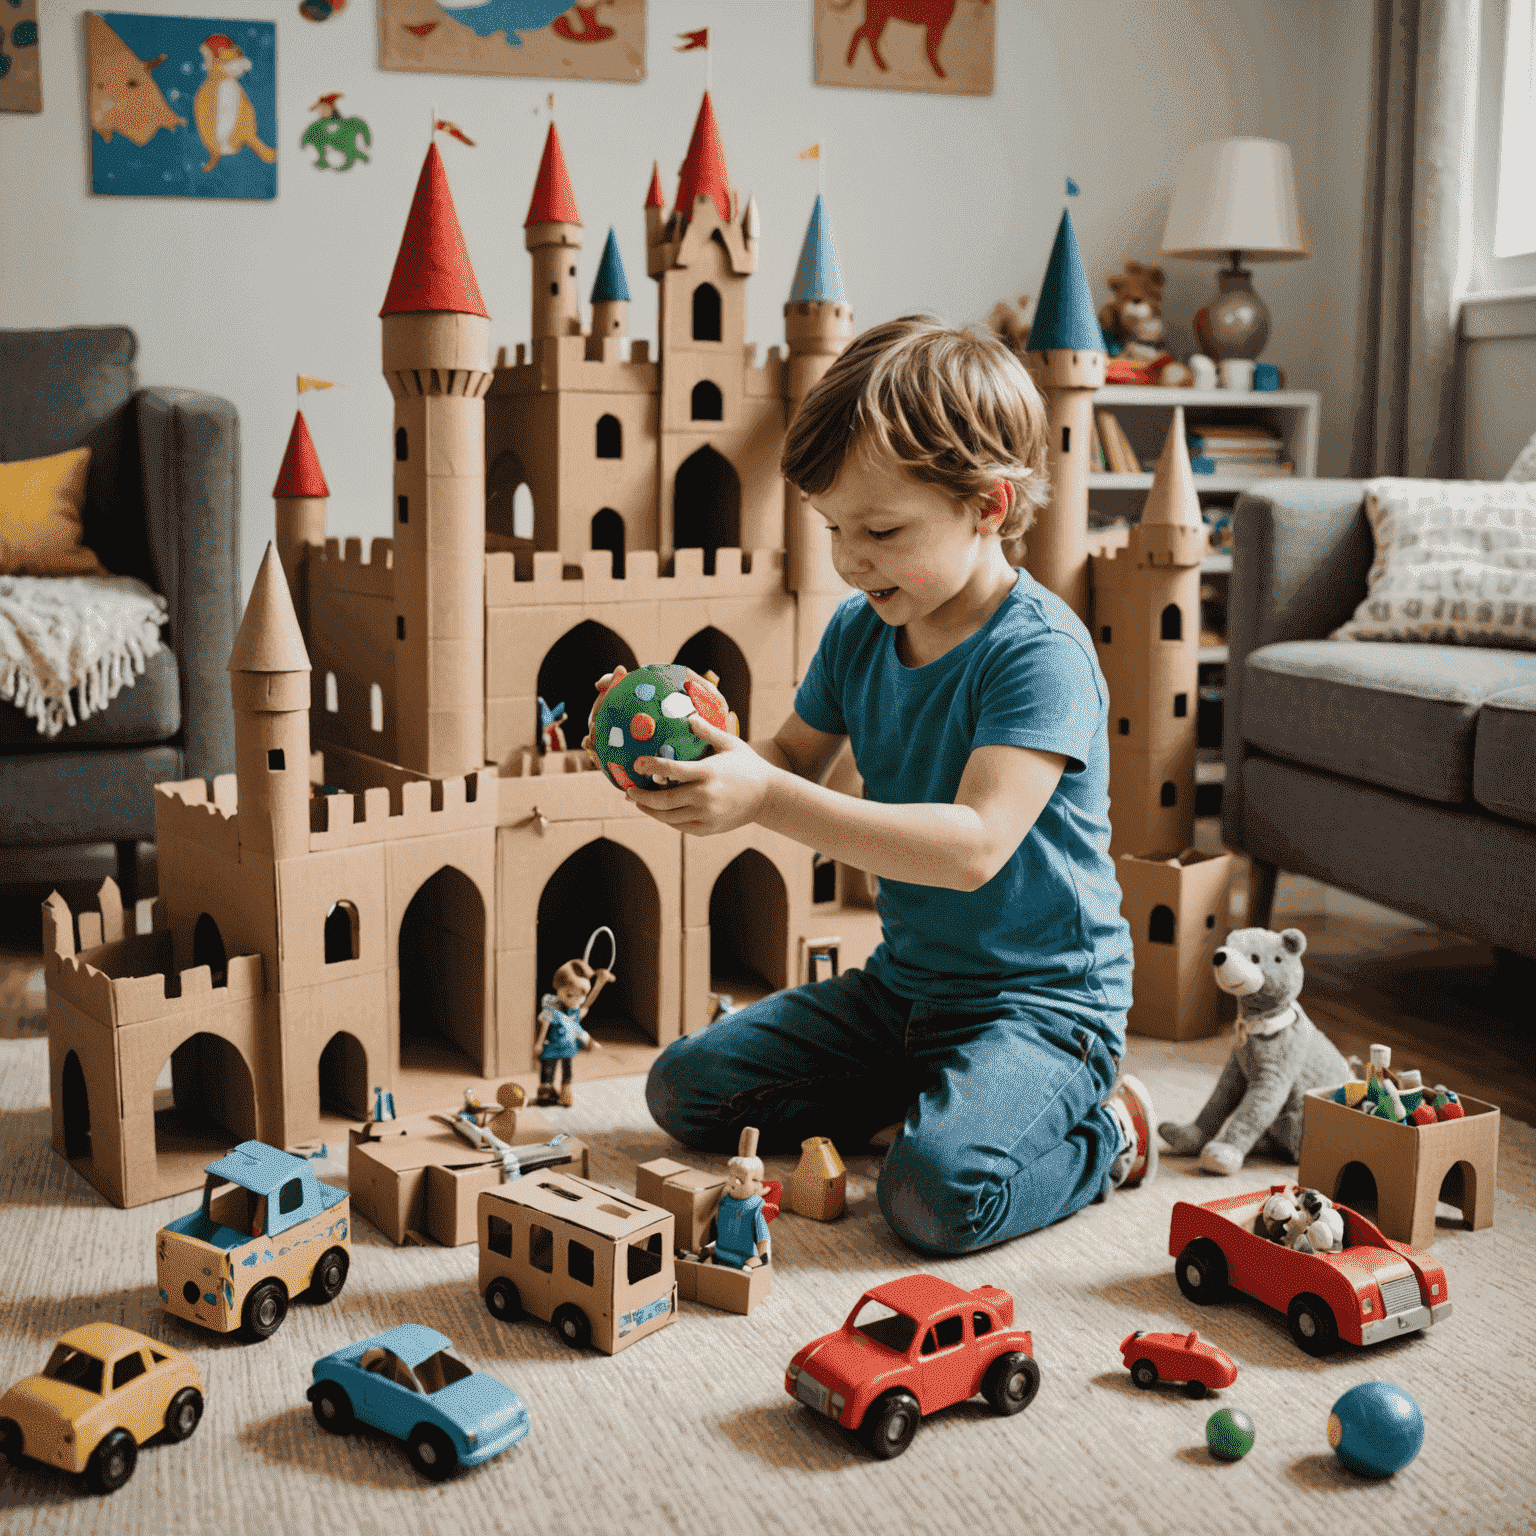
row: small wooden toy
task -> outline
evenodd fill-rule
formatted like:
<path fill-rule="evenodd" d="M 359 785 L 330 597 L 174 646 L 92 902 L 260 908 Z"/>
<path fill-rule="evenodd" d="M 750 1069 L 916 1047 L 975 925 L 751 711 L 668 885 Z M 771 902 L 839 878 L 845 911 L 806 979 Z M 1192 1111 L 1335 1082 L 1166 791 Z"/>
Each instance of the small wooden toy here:
<path fill-rule="evenodd" d="M 584 956 L 564 963 L 553 976 L 554 992 L 541 995 L 534 1049 L 540 1061 L 540 1079 L 536 1105 L 572 1105 L 572 1062 L 578 1050 L 601 1049 L 600 1045 L 582 1026 L 582 1020 L 608 982 L 614 979 L 614 972 L 606 968 L 594 970 L 588 961 L 598 933 L 608 933 L 610 948 L 616 950 L 612 930 L 602 926 L 589 937 Z M 557 1067 L 562 1071 L 562 1084 L 557 1092 L 554 1081 Z"/>
<path fill-rule="evenodd" d="M 1148 1390 L 1162 1380 L 1182 1385 L 1190 1398 L 1203 1398 L 1208 1391 L 1230 1387 L 1237 1378 L 1236 1366 L 1225 1352 L 1205 1341 L 1194 1330 L 1187 1334 L 1152 1333 L 1136 1330 L 1123 1341 L 1120 1347 L 1124 1363 L 1137 1387 Z"/>
<path fill-rule="evenodd" d="M 1234 1461 L 1242 1458 L 1251 1448 L 1256 1437 L 1255 1428 L 1249 1416 L 1239 1410 L 1223 1407 L 1209 1417 L 1205 1429 L 1207 1445 L 1214 1457 L 1224 1461 Z"/>
<path fill-rule="evenodd" d="M 139 1444 L 162 1434 L 170 1441 L 185 1441 L 195 1431 L 203 1413 L 202 1380 L 194 1363 L 178 1349 L 114 1324 L 96 1321 L 63 1334 L 41 1372 L 11 1387 L 0 1399 L 0 1454 L 15 1467 L 28 1457 L 82 1476 L 93 1492 L 112 1493 L 128 1482 L 135 1468 Z"/>
<path fill-rule="evenodd" d="M 1168 1252 L 1176 1257 L 1176 1280 L 1185 1297 L 1201 1305 L 1217 1303 L 1234 1289 L 1286 1314 L 1292 1336 L 1299 1347 L 1312 1356 L 1330 1355 L 1343 1342 L 1368 1346 L 1446 1321 L 1452 1313 L 1445 1273 L 1433 1256 L 1405 1244 L 1389 1242 L 1375 1225 L 1344 1205 L 1333 1207 L 1344 1222 L 1343 1248 L 1337 1253 L 1304 1252 L 1268 1241 L 1254 1229 L 1255 1220 L 1272 1196 L 1297 1194 L 1295 1187 L 1277 1183 L 1269 1188 L 1200 1205 L 1180 1200 L 1172 1209 Z"/>
<path fill-rule="evenodd" d="M 838 1331 L 817 1339 L 796 1353 L 786 1370 L 786 1392 L 856 1434 L 876 1457 L 891 1460 L 909 1446 L 923 1417 L 982 1393 L 995 1411 L 1005 1416 L 1019 1413 L 1033 1401 L 1041 1382 L 1030 1333 L 1013 1328 L 1013 1298 L 990 1284 L 968 1291 L 933 1275 L 915 1274 L 867 1290 Z"/>
<path fill-rule="evenodd" d="M 550 707 L 540 695 L 537 700 L 540 715 L 540 733 L 539 744 L 541 753 L 562 752 L 567 750 L 566 738 L 562 727 L 566 719 L 566 708 L 563 702 Z"/>
<path fill-rule="evenodd" d="M 789 1182 L 788 1199 L 789 1208 L 798 1215 L 821 1221 L 832 1221 L 841 1216 L 846 1208 L 846 1169 L 831 1139 L 824 1137 L 811 1137 L 802 1142 L 802 1156 Z"/>
<path fill-rule="evenodd" d="M 283 1324 L 291 1297 L 302 1292 L 319 1304 L 333 1300 L 344 1287 L 350 1263 L 350 1199 L 348 1193 L 318 1181 L 309 1161 L 256 1141 L 245 1141 L 208 1166 L 203 1200 L 198 1209 L 161 1227 L 156 1240 L 157 1276 L 162 1310 L 219 1333 L 241 1330 L 248 1341 L 265 1340 Z"/>
<path fill-rule="evenodd" d="M 439 1332 L 419 1324 L 404 1324 L 321 1357 L 313 1365 L 313 1382 L 306 1394 L 319 1425 L 330 1434 L 345 1434 L 361 1422 L 404 1442 L 412 1463 L 423 1476 L 440 1482 L 460 1466 L 475 1466 L 500 1454 L 529 1434 L 529 1412 L 519 1395 L 494 1376 L 472 1371 L 450 1353 L 451 1341 Z"/>
<path fill-rule="evenodd" d="M 740 1134 L 737 1156 L 729 1160 L 726 1188 L 720 1199 L 716 1215 L 716 1238 L 711 1257 L 713 1263 L 740 1269 L 750 1269 L 769 1264 L 770 1244 L 767 1219 L 763 1211 L 765 1186 L 762 1161 L 755 1155 L 760 1135 L 756 1127 L 745 1127 Z"/>
<path fill-rule="evenodd" d="M 1417 1401 L 1399 1387 L 1384 1381 L 1358 1383 L 1335 1402 L 1327 1422 L 1327 1439 L 1341 1463 L 1367 1478 L 1391 1477 L 1415 1458 L 1423 1442 L 1424 1420 Z"/>
<path fill-rule="evenodd" d="M 689 721 L 696 713 L 720 729 L 739 736 L 739 723 L 712 679 L 679 664 L 655 664 L 629 672 L 620 667 L 597 696 L 590 722 L 591 754 L 620 789 L 652 786 L 634 779 L 633 762 L 643 756 L 694 762 L 713 750 L 690 729 Z M 651 776 L 657 786 L 667 782 L 661 776 Z"/>

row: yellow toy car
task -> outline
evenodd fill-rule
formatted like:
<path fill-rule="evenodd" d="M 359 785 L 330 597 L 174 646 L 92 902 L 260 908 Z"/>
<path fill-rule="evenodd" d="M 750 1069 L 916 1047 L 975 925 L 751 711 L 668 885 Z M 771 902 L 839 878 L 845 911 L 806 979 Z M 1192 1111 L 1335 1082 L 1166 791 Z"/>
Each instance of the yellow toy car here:
<path fill-rule="evenodd" d="M 203 1412 L 202 1382 L 195 1364 L 181 1351 L 121 1326 L 98 1321 L 64 1333 L 41 1372 L 11 1387 L 0 1399 L 0 1452 L 14 1466 L 28 1457 L 73 1473 L 83 1473 L 87 1485 L 97 1493 L 111 1493 L 126 1484 L 134 1471 L 139 1445 L 162 1432 L 170 1441 L 185 1441 L 195 1431 Z"/>

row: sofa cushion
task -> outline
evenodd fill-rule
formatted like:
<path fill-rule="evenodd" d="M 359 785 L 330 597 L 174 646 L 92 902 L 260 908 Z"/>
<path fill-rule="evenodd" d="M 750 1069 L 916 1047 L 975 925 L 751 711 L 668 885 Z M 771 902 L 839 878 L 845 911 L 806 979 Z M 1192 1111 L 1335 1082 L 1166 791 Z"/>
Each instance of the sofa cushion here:
<path fill-rule="evenodd" d="M 146 659 L 146 671 L 121 690 L 108 706 L 51 738 L 39 734 L 35 722 L 12 704 L 0 703 L 0 752 L 65 752 L 84 747 L 140 745 L 170 740 L 180 730 L 182 714 L 179 670 L 175 654 L 165 646 Z"/>
<path fill-rule="evenodd" d="M 0 804 L 6 813 L 0 828 L 0 846 L 32 847 L 127 840 L 153 841 L 156 834 L 154 785 L 185 778 L 185 759 L 180 748 L 171 744 L 128 749 L 98 748 L 69 753 L 0 754 Z"/>
<path fill-rule="evenodd" d="M 1485 700 L 1477 720 L 1472 794 L 1479 804 L 1496 813 L 1536 826 L 1536 682 L 1529 686 L 1498 693 Z"/>
<path fill-rule="evenodd" d="M 1459 804 L 1472 793 L 1474 735 L 1480 706 L 1487 697 L 1536 683 L 1536 653 L 1455 646 L 1354 643 L 1314 640 L 1281 642 L 1256 649 L 1247 658 L 1242 688 L 1241 730 L 1245 742 L 1275 756 L 1434 801 Z"/>

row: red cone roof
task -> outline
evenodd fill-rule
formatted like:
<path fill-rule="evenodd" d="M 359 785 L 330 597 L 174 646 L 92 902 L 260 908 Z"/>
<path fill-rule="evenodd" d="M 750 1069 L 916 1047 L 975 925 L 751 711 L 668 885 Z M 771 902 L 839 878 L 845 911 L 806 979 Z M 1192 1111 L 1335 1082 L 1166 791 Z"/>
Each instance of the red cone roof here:
<path fill-rule="evenodd" d="M 407 312 L 457 312 L 488 317 L 456 213 L 441 154 L 434 142 L 429 148 L 418 182 L 380 317 Z"/>
<path fill-rule="evenodd" d="M 653 160 L 653 173 L 645 201 L 644 206 L 648 208 L 652 207 L 665 208 L 665 199 L 659 176 L 659 167 Z"/>
<path fill-rule="evenodd" d="M 273 493 L 273 498 L 325 498 L 330 494 L 312 439 L 301 411 L 297 411 Z"/>
<path fill-rule="evenodd" d="M 723 222 L 729 224 L 731 217 L 729 178 L 722 140 L 709 93 L 706 90 L 685 160 L 681 169 L 676 211 L 688 218 L 692 216 L 695 198 L 699 196 L 712 196 Z"/>
<path fill-rule="evenodd" d="M 580 226 L 581 222 L 556 127 L 552 122 L 548 132 L 525 225 L 546 222 L 558 222 Z"/>

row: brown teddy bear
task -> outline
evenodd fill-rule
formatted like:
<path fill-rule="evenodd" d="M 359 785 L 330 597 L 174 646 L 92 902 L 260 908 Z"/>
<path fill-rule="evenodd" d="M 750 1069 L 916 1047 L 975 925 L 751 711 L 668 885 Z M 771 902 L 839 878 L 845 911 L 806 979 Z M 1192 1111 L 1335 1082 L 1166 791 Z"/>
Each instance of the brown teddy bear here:
<path fill-rule="evenodd" d="M 1182 387 L 1192 383 L 1193 376 L 1189 369 L 1174 360 L 1163 345 L 1164 327 L 1160 309 L 1165 274 L 1161 268 L 1128 259 L 1122 272 L 1110 275 L 1107 281 L 1115 298 L 1099 310 L 1098 321 L 1108 341 L 1121 344 L 1107 371 L 1108 383 L 1146 384 L 1157 383 Z"/>
<path fill-rule="evenodd" d="M 989 317 L 989 323 L 992 329 L 1021 360 L 1026 354 L 1032 323 L 1024 317 L 1030 302 L 1030 295 L 1019 296 L 1016 304 L 1006 300 L 999 301 L 993 308 Z"/>

